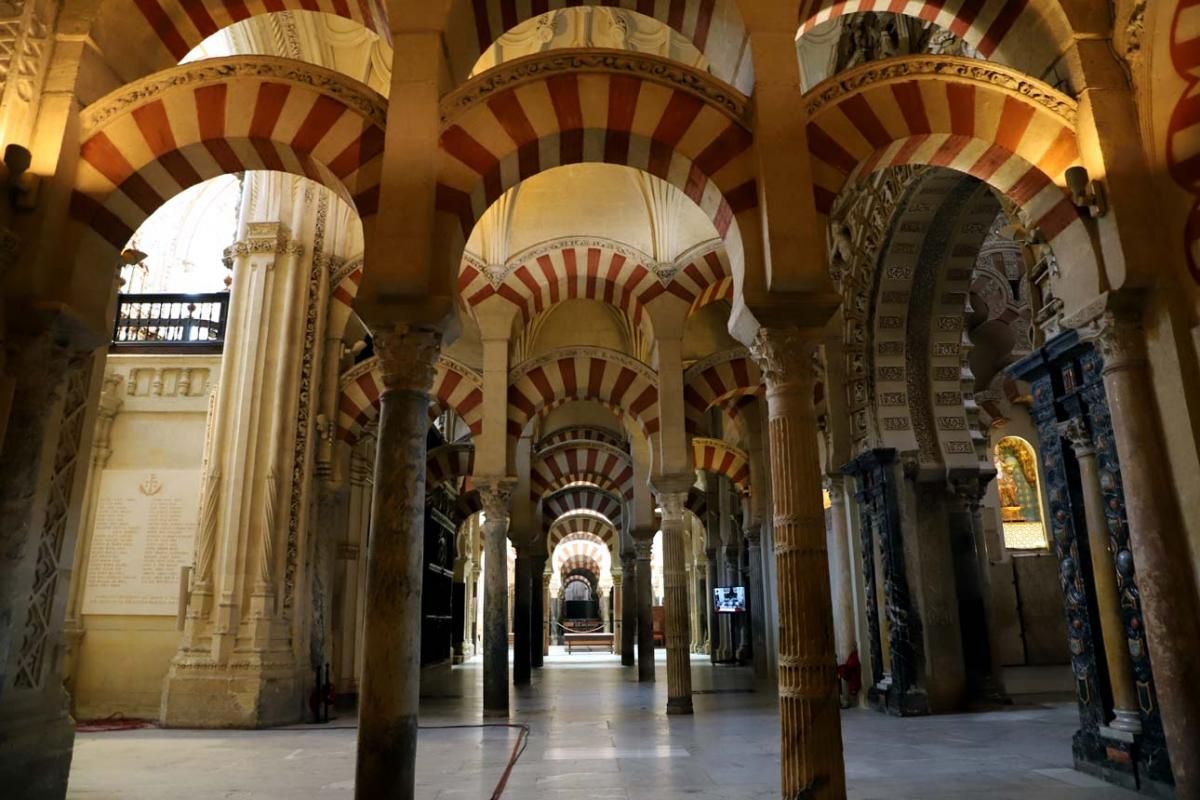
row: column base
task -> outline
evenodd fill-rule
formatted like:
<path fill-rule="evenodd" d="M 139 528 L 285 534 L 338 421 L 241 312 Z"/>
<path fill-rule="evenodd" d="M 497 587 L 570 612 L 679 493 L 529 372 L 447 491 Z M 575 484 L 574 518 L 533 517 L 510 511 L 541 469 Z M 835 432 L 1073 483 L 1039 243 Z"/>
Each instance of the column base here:
<path fill-rule="evenodd" d="M 689 715 L 693 714 L 693 707 L 691 697 L 685 698 L 669 698 L 667 704 L 667 715 Z"/>
<path fill-rule="evenodd" d="M 164 727 L 197 728 L 260 728 L 297 723 L 304 719 L 307 694 L 316 677 L 303 677 L 292 663 L 261 663 L 256 660 L 250 663 L 235 661 L 228 664 L 192 661 L 172 664 L 164 681 L 159 720 Z"/>
<path fill-rule="evenodd" d="M 1155 757 L 1153 766 L 1147 762 L 1148 754 L 1142 752 L 1142 737 L 1108 727 L 1102 727 L 1095 731 L 1080 729 L 1074 734 L 1072 742 L 1073 760 L 1076 769 L 1112 784 L 1152 797 L 1171 798 L 1176 797 L 1168 764 L 1157 762 L 1164 761 Z"/>
<path fill-rule="evenodd" d="M 930 711 L 928 697 L 924 691 L 912 689 L 905 692 L 899 692 L 890 682 L 886 685 L 883 683 L 870 687 L 867 693 L 869 707 L 874 710 L 894 716 L 903 717 L 929 715 Z"/>
<path fill-rule="evenodd" d="M 72 757 L 75 732 L 75 721 L 64 711 L 45 715 L 37 714 L 21 719 L 8 718 L 0 722 L 0 785 L 5 788 L 6 795 L 31 800 L 61 800 L 66 794 Z"/>

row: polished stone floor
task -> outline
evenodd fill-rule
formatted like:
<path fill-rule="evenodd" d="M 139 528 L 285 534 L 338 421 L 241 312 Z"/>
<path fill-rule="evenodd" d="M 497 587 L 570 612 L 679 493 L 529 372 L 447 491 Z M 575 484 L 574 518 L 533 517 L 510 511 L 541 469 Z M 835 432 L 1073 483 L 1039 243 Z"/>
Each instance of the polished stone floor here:
<path fill-rule="evenodd" d="M 503 795 L 506 800 L 569 798 L 608 800 L 743 800 L 778 797 L 779 763 L 778 717 L 771 694 L 753 691 L 746 669 L 710 666 L 706 657 L 694 659 L 695 717 L 665 717 L 666 667 L 661 652 L 656 684 L 643 685 L 611 655 L 552 655 L 529 688 L 513 692 L 513 720 L 529 723 L 532 734 Z M 1078 718 L 1072 706 L 1038 705 L 984 713 L 901 720 L 866 711 L 843 712 L 850 797 L 862 800 L 1001 800 L 1118 800 L 1138 797 L 1070 769 L 1070 737 Z M 261 800 L 352 797 L 355 737 L 352 717 L 323 726 L 305 726 L 256 732 L 147 730 L 78 735 L 68 797 L 92 800 L 156 800 L 228 798 Z M 445 728 L 423 731 L 419 746 L 418 797 L 424 800 L 488 799 L 509 757 L 517 732 L 504 728 Z M 481 669 L 477 661 L 455 671 L 438 696 L 423 702 L 422 726 L 477 724 L 481 707 Z"/>

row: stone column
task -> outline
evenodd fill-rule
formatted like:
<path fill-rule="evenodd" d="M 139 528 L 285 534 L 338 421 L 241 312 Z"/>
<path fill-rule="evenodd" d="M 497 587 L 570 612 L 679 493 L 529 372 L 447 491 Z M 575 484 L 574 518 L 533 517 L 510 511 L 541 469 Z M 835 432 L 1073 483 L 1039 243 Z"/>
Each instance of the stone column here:
<path fill-rule="evenodd" d="M 761 551 L 761 524 L 754 524 L 746 528 L 745 533 L 748 546 L 749 568 L 749 585 L 747 593 L 750 617 L 754 676 L 758 680 L 766 679 L 768 675 L 768 661 L 766 635 L 765 599 L 763 579 Z"/>
<path fill-rule="evenodd" d="M 552 599 L 550 595 L 550 575 L 547 573 L 542 576 L 542 582 L 543 612 L 541 623 L 543 634 L 543 658 L 549 655 L 549 650 L 553 637 L 553 620 Z"/>
<path fill-rule="evenodd" d="M 611 587 L 605 588 L 601 587 L 598 592 L 598 605 L 600 613 L 601 627 L 604 632 L 611 632 L 610 601 L 611 591 Z"/>
<path fill-rule="evenodd" d="M 836 656 L 838 663 L 844 663 L 856 649 L 851 555 L 849 539 L 844 477 L 838 475 L 825 477 L 825 486 L 829 494 L 831 504 L 828 536 L 829 556 L 831 578 Z"/>
<path fill-rule="evenodd" d="M 721 584 L 718 577 L 719 565 L 716 548 L 709 548 L 705 550 L 707 561 L 707 584 L 706 599 L 710 645 L 709 650 L 711 662 L 715 664 L 720 660 L 720 652 L 722 647 L 721 626 L 718 612 L 716 611 L 713 594 L 713 589 Z"/>
<path fill-rule="evenodd" d="M 623 573 L 626 578 L 622 587 L 622 630 L 620 640 L 622 666 L 633 666 L 635 662 L 635 645 L 638 633 L 638 584 L 637 562 L 633 552 L 622 554 L 622 565 Z"/>
<path fill-rule="evenodd" d="M 414 796 L 420 681 L 421 607 L 423 571 L 425 471 L 429 397 L 441 334 L 400 325 L 394 329 L 375 333 L 374 344 L 382 375 L 383 388 L 377 435 L 377 453 L 367 565 L 367 585 L 355 790 L 356 798 L 396 797 L 411 800 Z"/>
<path fill-rule="evenodd" d="M 507 528 L 513 481 L 499 480 L 489 484 L 480 483 L 480 495 L 484 511 L 483 531 L 485 556 L 483 641 L 484 679 L 484 716 L 507 716 L 509 707 L 508 672 L 508 584 Z"/>
<path fill-rule="evenodd" d="M 613 581 L 612 592 L 613 604 L 612 623 L 614 635 L 613 641 L 618 649 L 622 640 L 623 624 L 623 575 L 613 575 Z"/>
<path fill-rule="evenodd" d="M 695 582 L 693 578 L 693 562 L 687 561 L 684 568 L 687 593 L 688 625 L 688 645 L 689 653 L 697 653 L 699 628 L 698 619 L 698 612 Z"/>
<path fill-rule="evenodd" d="M 947 518 L 954 564 L 954 574 L 958 600 L 962 644 L 968 689 L 971 695 L 994 701 L 1004 697 L 999 688 L 999 675 L 994 673 L 992 652 L 985 598 L 986 591 L 985 580 L 975 523 L 975 508 L 979 503 L 987 481 L 972 477 L 967 479 L 955 479 L 951 481 L 957 504 L 952 503 Z"/>
<path fill-rule="evenodd" d="M 530 585 L 531 597 L 530 620 L 530 664 L 532 668 L 541 668 L 544 662 L 545 642 L 545 626 L 544 622 L 546 582 L 544 576 L 546 557 L 531 555 L 529 559 L 530 567 Z M 545 552 L 544 544 L 540 546 L 540 551 Z"/>
<path fill-rule="evenodd" d="M 513 640 L 513 684 L 518 686 L 530 684 L 532 663 L 531 654 L 532 641 L 531 630 L 532 598 L 532 560 L 528 545 L 522 545 L 517 551 L 514 579 Z"/>
<path fill-rule="evenodd" d="M 797 328 L 760 328 L 750 349 L 752 356 L 764 374 L 767 390 L 772 505 L 779 602 L 779 695 L 782 733 L 781 749 L 782 795 L 786 798 L 833 799 L 846 797 L 831 599 L 817 444 L 818 431 L 813 403 L 814 383 L 813 358 L 819 339 Z"/>
<path fill-rule="evenodd" d="M 1107 312 L 1103 317 L 1097 343 L 1104 359 L 1103 376 L 1120 463 L 1133 560 L 1136 565 L 1147 638 L 1178 797 L 1200 797 L 1200 662 L 1194 653 L 1200 634 L 1196 594 L 1188 573 L 1189 555 L 1181 524 L 1180 510 L 1169 474 L 1164 475 L 1164 465 L 1168 464 L 1158 412 L 1148 387 L 1152 386 L 1144 332 L 1137 314 Z"/>
<path fill-rule="evenodd" d="M 1078 462 L 1098 613 L 1113 700 L 1114 719 L 1110 723 L 1112 728 L 1136 734 L 1142 732 L 1142 727 L 1133 669 L 1129 653 L 1124 623 L 1122 619 L 1115 561 L 1105 512 L 1096 454 L 1091 435 L 1082 419 L 1072 418 L 1058 425 L 1059 434 L 1072 448 Z"/>
<path fill-rule="evenodd" d="M 469 643 L 468 657 L 472 657 L 478 652 L 480 645 L 478 610 L 479 600 L 479 586 L 482 570 L 480 564 L 473 564 L 471 572 L 471 603 L 468 609 L 469 617 L 468 629 Z"/>
<path fill-rule="evenodd" d="M 653 632 L 651 557 L 653 531 L 638 531 L 634 543 L 636 559 L 637 631 L 637 661 L 639 682 L 653 682 L 655 678 L 655 660 Z"/>
<path fill-rule="evenodd" d="M 668 695 L 667 714 L 692 714 L 690 655 L 688 645 L 687 589 L 684 565 L 685 532 L 684 507 L 687 495 L 679 491 L 664 491 L 657 498 L 662 511 L 662 533 L 664 586 L 665 632 L 667 656 Z"/>
<path fill-rule="evenodd" d="M 472 622 L 472 609 L 474 605 L 474 588 L 471 578 L 475 570 L 472 562 L 468 557 L 464 562 L 462 571 L 463 577 L 463 625 L 461 635 L 461 641 L 458 650 L 455 663 L 461 663 L 473 655 L 471 638 Z"/>

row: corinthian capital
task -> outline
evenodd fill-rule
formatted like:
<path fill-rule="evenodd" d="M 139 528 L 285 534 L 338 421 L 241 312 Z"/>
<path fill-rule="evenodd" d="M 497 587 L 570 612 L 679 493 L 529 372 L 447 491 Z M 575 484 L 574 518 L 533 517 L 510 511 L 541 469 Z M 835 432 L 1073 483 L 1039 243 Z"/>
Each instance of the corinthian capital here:
<path fill-rule="evenodd" d="M 1107 372 L 1147 362 L 1145 335 L 1139 313 L 1133 310 L 1126 310 L 1105 312 L 1097 322 L 1096 344 L 1104 359 L 1104 370 Z"/>
<path fill-rule="evenodd" d="M 506 522 L 508 518 L 512 494 L 516 482 L 510 479 L 500 479 L 477 484 L 485 516 L 488 524 Z"/>
<path fill-rule="evenodd" d="M 760 327 L 749 349 L 751 357 L 760 369 L 769 387 L 802 381 L 810 383 L 815 380 L 817 350 L 820 340 L 814 332 L 797 327 Z"/>
<path fill-rule="evenodd" d="M 374 349 L 379 361 L 385 393 L 391 391 L 410 391 L 428 394 L 432 387 L 435 368 L 441 345 L 441 332 L 400 324 L 393 328 L 380 330 L 373 333 Z"/>
<path fill-rule="evenodd" d="M 663 524 L 682 520 L 687 497 L 686 492 L 672 491 L 665 491 L 657 494 L 657 500 L 661 510 Z"/>
<path fill-rule="evenodd" d="M 1082 418 L 1073 417 L 1056 425 L 1060 437 L 1071 445 L 1077 457 L 1093 454 L 1094 450 L 1092 439 L 1087 427 Z"/>

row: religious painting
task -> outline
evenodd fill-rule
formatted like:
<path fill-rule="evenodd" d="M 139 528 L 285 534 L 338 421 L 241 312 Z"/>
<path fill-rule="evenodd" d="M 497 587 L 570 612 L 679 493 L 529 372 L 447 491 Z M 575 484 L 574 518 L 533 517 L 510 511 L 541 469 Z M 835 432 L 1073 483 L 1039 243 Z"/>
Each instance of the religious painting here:
<path fill-rule="evenodd" d="M 1008 549 L 1023 550 L 1045 549 L 1048 545 L 1041 509 L 1041 499 L 1035 451 L 1029 442 L 1019 437 L 1009 436 L 1001 439 L 995 446 L 994 454 L 1005 544 Z"/>

